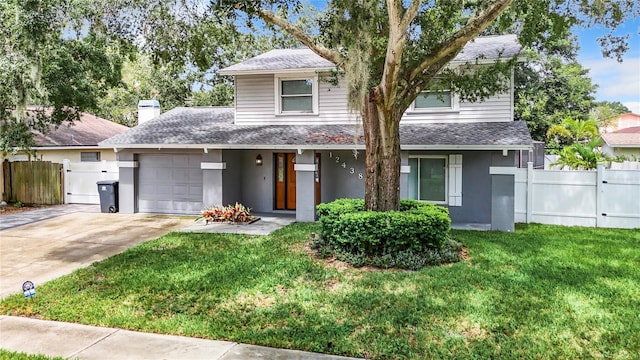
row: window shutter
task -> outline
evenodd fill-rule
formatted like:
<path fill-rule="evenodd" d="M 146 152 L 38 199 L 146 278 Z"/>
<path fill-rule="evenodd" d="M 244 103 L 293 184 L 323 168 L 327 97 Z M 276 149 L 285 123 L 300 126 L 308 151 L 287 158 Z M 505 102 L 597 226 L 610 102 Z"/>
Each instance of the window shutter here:
<path fill-rule="evenodd" d="M 449 182 L 449 186 L 448 190 L 449 194 L 448 205 L 451 206 L 462 206 L 462 154 L 449 154 L 449 172 L 448 176 Z"/>

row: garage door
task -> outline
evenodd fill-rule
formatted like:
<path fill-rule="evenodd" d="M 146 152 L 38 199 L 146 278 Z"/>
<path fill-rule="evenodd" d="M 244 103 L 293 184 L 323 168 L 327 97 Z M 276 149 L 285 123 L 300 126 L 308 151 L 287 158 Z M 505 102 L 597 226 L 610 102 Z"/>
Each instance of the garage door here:
<path fill-rule="evenodd" d="M 142 212 L 176 214 L 198 214 L 202 208 L 202 170 L 200 169 L 201 155 L 185 154 L 141 154 L 139 158 L 138 193 L 138 210 Z"/>

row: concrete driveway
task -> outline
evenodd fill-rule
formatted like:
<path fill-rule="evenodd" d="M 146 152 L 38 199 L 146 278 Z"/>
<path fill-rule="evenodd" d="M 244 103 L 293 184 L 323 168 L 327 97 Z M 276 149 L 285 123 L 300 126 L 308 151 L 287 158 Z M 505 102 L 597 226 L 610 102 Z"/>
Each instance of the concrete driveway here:
<path fill-rule="evenodd" d="M 76 213 L 72 213 L 0 231 L 0 299 L 14 293 L 19 293 L 23 282 L 30 279 L 36 286 L 36 297 L 38 286 L 45 282 L 69 273 L 76 269 L 119 253 L 142 242 L 156 238 L 169 232 L 193 224 L 194 217 L 188 217 L 142 214 Z"/>

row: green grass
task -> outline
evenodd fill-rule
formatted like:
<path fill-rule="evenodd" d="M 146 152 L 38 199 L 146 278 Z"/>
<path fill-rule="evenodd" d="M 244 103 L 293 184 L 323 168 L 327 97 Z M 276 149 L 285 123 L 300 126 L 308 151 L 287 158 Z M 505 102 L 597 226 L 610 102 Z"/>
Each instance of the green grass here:
<path fill-rule="evenodd" d="M 51 357 L 43 355 L 36 355 L 7 351 L 9 350 L 0 349 L 0 359 L 7 360 L 62 360 L 66 359 L 62 357 Z"/>
<path fill-rule="evenodd" d="M 254 344 L 376 359 L 475 358 L 515 358 L 548 359 L 593 358 L 632 359 L 640 354 L 640 231 L 531 225 L 518 227 L 515 233 L 452 231 L 453 237 L 467 246 L 472 259 L 451 265 L 424 269 L 418 272 L 346 268 L 314 259 L 306 249 L 310 232 L 318 230 L 318 224 L 294 224 L 267 237 L 213 234 L 170 234 L 38 287 L 38 296 L 27 302 L 19 293 L 0 303 L 0 314 L 20 315 L 153 332 L 227 340 Z"/>

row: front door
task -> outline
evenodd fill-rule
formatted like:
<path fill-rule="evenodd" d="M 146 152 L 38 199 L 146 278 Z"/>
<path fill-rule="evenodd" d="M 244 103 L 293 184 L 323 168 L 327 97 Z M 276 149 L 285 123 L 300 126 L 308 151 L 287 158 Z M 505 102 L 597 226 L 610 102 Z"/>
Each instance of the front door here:
<path fill-rule="evenodd" d="M 277 153 L 274 155 L 275 159 L 275 181 L 276 185 L 275 192 L 275 209 L 280 210 L 296 210 L 296 178 L 294 169 L 295 159 L 295 153 Z"/>
<path fill-rule="evenodd" d="M 295 153 L 274 153 L 275 173 L 275 209 L 280 210 L 296 210 L 296 175 L 294 170 L 295 158 Z M 315 174 L 315 190 L 316 206 L 320 201 L 320 153 L 316 154 L 316 162 L 318 169 Z"/>

